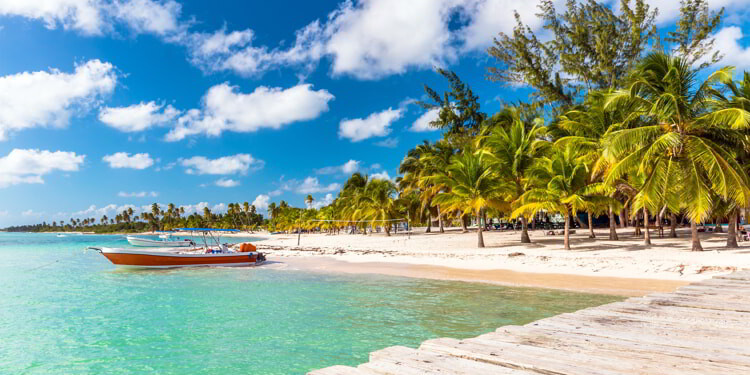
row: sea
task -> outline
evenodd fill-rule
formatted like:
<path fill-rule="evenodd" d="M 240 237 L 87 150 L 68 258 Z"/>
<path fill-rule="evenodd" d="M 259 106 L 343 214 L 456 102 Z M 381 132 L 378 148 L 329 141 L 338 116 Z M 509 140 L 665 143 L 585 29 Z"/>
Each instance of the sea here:
<path fill-rule="evenodd" d="M 515 288 L 484 284 L 361 274 L 327 273 L 284 267 L 283 259 L 270 258 L 267 266 L 240 268 L 206 268 L 154 270 L 119 270 L 97 252 L 84 250 L 89 246 L 129 246 L 122 235 L 66 235 L 22 233 L 0 233 L 0 374 L 297 374 L 337 364 L 354 366 L 367 361 L 369 352 L 397 344 L 417 348 L 422 341 L 439 337 L 467 338 L 492 331 L 503 325 L 519 325 L 550 316 L 623 299 L 622 297 L 530 288 Z M 257 240 L 232 238 L 226 242 Z"/>

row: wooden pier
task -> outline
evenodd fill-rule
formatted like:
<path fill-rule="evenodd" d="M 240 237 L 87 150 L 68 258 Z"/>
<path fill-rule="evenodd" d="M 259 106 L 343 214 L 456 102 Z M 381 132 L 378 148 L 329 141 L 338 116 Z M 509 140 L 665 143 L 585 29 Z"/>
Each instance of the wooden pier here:
<path fill-rule="evenodd" d="M 750 374 L 750 269 L 683 286 L 673 293 L 654 294 L 547 318 L 522 326 L 504 326 L 491 333 L 464 340 L 442 338 L 424 341 L 418 349 L 396 346 L 371 353 L 369 362 L 355 367 L 335 366 L 313 371 L 311 375 L 436 374 L 485 374 L 552 375 L 583 374 L 587 375 L 636 374 L 678 375 L 701 374 Z"/>

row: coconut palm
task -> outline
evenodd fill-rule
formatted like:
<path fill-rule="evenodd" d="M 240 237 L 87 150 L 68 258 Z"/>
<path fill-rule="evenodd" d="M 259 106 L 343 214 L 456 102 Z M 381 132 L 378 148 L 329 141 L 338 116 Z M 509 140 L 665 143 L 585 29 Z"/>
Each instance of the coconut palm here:
<path fill-rule="evenodd" d="M 538 159 L 528 172 L 531 188 L 523 194 L 511 216 L 515 218 L 524 215 L 532 216 L 541 211 L 562 214 L 565 220 L 564 233 L 564 247 L 567 251 L 571 248 L 569 238 L 571 216 L 594 205 L 607 204 L 610 200 L 601 194 L 603 184 L 589 184 L 589 172 L 586 160 L 587 154 L 571 143 L 552 148 L 548 155 Z"/>
<path fill-rule="evenodd" d="M 480 152 L 497 175 L 504 180 L 510 181 L 514 187 L 510 199 L 515 202 L 524 194 L 528 186 L 526 173 L 531 167 L 535 159 L 542 156 L 545 148 L 550 144 L 541 138 L 544 132 L 542 119 L 537 119 L 530 128 L 521 118 L 519 109 L 513 108 L 508 108 L 501 112 L 505 115 L 492 118 L 500 120 L 485 128 L 484 134 L 478 137 L 477 142 L 480 148 Z M 521 238 L 521 243 L 530 243 L 527 219 L 522 214 L 519 218 L 522 227 Z"/>
<path fill-rule="evenodd" d="M 368 221 L 372 226 L 379 225 L 383 226 L 387 236 L 390 236 L 390 230 L 394 219 L 400 218 L 397 201 L 394 198 L 398 191 L 395 184 L 389 180 L 379 179 L 371 179 L 367 184 L 357 199 L 357 209 L 354 214 L 355 218 Z"/>
<path fill-rule="evenodd" d="M 499 178 L 487 160 L 483 157 L 481 153 L 470 150 L 465 150 L 460 154 L 454 155 L 444 173 L 439 173 L 427 178 L 436 185 L 448 187 L 445 191 L 438 194 L 434 199 L 435 203 L 442 205 L 450 210 L 459 210 L 465 215 L 476 215 L 478 224 L 477 241 L 477 246 L 481 248 L 485 246 L 483 238 L 483 227 L 480 220 L 485 209 L 489 207 L 503 210 L 509 208 L 508 199 L 512 192 L 513 187 L 510 183 Z"/>
<path fill-rule="evenodd" d="M 607 136 L 605 149 L 616 160 L 605 179 L 611 182 L 626 174 L 636 171 L 644 176 L 644 184 L 635 202 L 653 212 L 660 210 L 665 202 L 681 202 L 691 223 L 692 251 L 703 251 L 696 226 L 709 218 L 712 205 L 712 192 L 720 197 L 740 203 L 746 202 L 748 197 L 747 176 L 732 154 L 722 145 L 723 141 L 743 138 L 741 132 L 726 122 L 726 116 L 709 112 L 711 87 L 717 82 L 731 80 L 732 68 L 723 68 L 713 73 L 703 82 L 698 83 L 697 72 L 686 59 L 658 52 L 650 54 L 643 59 L 632 73 L 628 88 L 608 95 L 608 105 L 616 105 L 622 102 L 634 103 L 634 110 L 630 117 L 642 122 L 635 127 L 615 131 Z M 680 186 L 679 192 L 669 187 Z"/>

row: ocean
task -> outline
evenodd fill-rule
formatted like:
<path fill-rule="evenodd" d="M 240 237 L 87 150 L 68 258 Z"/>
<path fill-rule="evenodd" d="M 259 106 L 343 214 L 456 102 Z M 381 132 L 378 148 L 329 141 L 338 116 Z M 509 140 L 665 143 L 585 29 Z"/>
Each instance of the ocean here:
<path fill-rule="evenodd" d="M 467 338 L 492 331 L 501 325 L 522 324 L 554 315 L 623 299 L 622 297 L 528 288 L 513 288 L 484 284 L 371 275 L 320 273 L 284 267 L 283 260 L 256 268 L 206 268 L 158 270 L 118 270 L 97 252 L 83 250 L 88 246 L 129 246 L 122 235 L 69 235 L 60 239 L 54 234 L 0 233 L 0 374 L 296 374 L 337 364 L 354 365 L 367 361 L 369 352 L 393 345 L 416 347 L 424 340 L 439 337 Z"/>

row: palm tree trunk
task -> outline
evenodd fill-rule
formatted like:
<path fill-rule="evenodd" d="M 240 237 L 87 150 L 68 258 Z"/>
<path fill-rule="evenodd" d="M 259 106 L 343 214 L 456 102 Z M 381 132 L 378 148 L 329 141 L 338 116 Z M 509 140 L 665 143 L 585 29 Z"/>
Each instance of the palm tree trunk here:
<path fill-rule="evenodd" d="M 467 220 L 467 215 L 461 215 L 461 221 L 462 229 L 462 233 L 468 233 Z"/>
<path fill-rule="evenodd" d="M 587 212 L 588 220 L 589 234 L 589 238 L 596 238 L 593 227 L 593 221 L 592 214 L 589 212 Z"/>
<path fill-rule="evenodd" d="M 443 217 L 440 207 L 440 205 L 437 205 L 438 214 L 439 226 L 439 231 L 440 233 L 444 233 L 445 232 L 444 228 Z"/>
<path fill-rule="evenodd" d="M 624 208 L 620 211 L 619 217 L 620 215 L 620 227 L 623 228 L 627 227 L 628 220 L 627 218 L 626 207 L 622 207 Z"/>
<path fill-rule="evenodd" d="M 570 250 L 569 236 L 570 220 L 570 214 L 566 212 L 565 215 L 564 236 L 564 249 L 566 250 Z"/>
<path fill-rule="evenodd" d="M 714 232 L 717 233 L 723 233 L 723 229 L 721 225 L 721 218 L 717 218 L 715 221 L 715 228 Z"/>
<path fill-rule="evenodd" d="M 485 246 L 483 238 L 483 227 L 480 222 L 478 226 L 478 248 L 484 248 Z M 480 209 L 479 215 L 476 217 L 480 218 L 483 212 L 483 209 Z"/>
<path fill-rule="evenodd" d="M 528 232 L 528 225 L 526 220 L 524 216 L 520 214 L 519 219 L 521 222 L 522 229 L 521 238 L 521 243 L 531 243 L 530 238 Z"/>
<path fill-rule="evenodd" d="M 426 233 L 431 233 L 432 219 L 431 213 L 429 207 L 428 209 L 428 222 L 427 226 Z"/>
<path fill-rule="evenodd" d="M 697 225 L 695 221 L 691 220 L 691 231 L 692 251 L 702 251 L 704 250 L 701 245 L 699 235 L 697 229 Z"/>
<path fill-rule="evenodd" d="M 644 245 L 649 246 L 651 245 L 651 241 L 650 234 L 648 226 L 649 222 L 649 218 L 648 211 L 646 207 L 644 207 L 643 210 L 644 219 L 643 223 L 644 231 Z"/>
<path fill-rule="evenodd" d="M 609 240 L 618 240 L 618 237 L 616 229 L 616 222 L 613 210 L 612 211 L 612 207 L 610 204 L 608 213 L 609 215 Z"/>
<path fill-rule="evenodd" d="M 675 214 L 671 212 L 670 213 L 670 237 L 675 238 L 677 238 L 676 228 L 677 226 L 677 219 Z"/>
<path fill-rule="evenodd" d="M 390 231 L 391 227 L 390 229 L 390 224 L 386 225 L 384 227 L 386 234 L 387 237 L 390 237 L 391 235 Z"/>
<path fill-rule="evenodd" d="M 728 234 L 726 248 L 738 248 L 737 235 L 737 209 L 733 209 L 729 217 L 728 230 Z"/>

